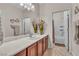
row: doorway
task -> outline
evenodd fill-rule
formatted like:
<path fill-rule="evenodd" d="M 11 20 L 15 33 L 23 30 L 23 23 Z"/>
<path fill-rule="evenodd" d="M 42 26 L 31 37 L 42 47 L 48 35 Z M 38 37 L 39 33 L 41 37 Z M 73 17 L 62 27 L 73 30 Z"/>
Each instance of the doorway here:
<path fill-rule="evenodd" d="M 61 11 L 53 12 L 52 15 L 53 21 L 52 19 L 53 32 L 53 42 L 55 45 L 64 46 L 69 52 L 69 17 L 70 13 L 69 15 L 70 11 L 68 10 L 63 10 L 65 11 Z"/>

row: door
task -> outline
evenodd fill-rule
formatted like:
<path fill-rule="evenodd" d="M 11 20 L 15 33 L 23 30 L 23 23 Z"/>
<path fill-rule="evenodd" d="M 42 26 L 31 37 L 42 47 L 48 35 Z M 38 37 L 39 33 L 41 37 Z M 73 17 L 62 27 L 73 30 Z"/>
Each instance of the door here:
<path fill-rule="evenodd" d="M 71 37 L 69 37 L 70 33 L 69 35 L 70 29 L 69 31 L 70 23 L 70 10 L 66 10 L 68 11 L 62 11 L 54 13 L 53 13 L 54 27 L 53 26 L 54 30 L 54 34 L 55 32 L 54 37 L 55 37 L 54 40 L 55 38 L 55 43 L 57 43 L 64 44 L 67 50 L 69 51 L 69 46 L 70 42 L 69 38 Z"/>
<path fill-rule="evenodd" d="M 55 38 L 54 42 L 55 40 L 55 44 L 64 44 L 64 40 L 65 42 L 64 37 L 64 12 L 58 12 L 53 14 L 54 26 L 54 40 Z"/>

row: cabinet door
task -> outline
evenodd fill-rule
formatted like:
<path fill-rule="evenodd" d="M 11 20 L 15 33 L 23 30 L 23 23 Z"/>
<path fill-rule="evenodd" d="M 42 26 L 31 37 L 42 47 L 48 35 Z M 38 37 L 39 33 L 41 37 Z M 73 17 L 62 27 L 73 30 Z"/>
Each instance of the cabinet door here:
<path fill-rule="evenodd" d="M 45 51 L 45 38 L 43 38 L 43 48 L 42 46 L 43 50 L 43 54 Z"/>
<path fill-rule="evenodd" d="M 39 42 L 38 40 L 38 56 L 44 55 L 43 54 L 42 43 L 42 38 Z"/>
<path fill-rule="evenodd" d="M 48 47 L 48 36 L 46 36 L 45 39 L 45 51 Z"/>
<path fill-rule="evenodd" d="M 32 45 L 26 49 L 27 51 L 27 56 L 37 56 L 37 44 L 36 43 Z"/>
<path fill-rule="evenodd" d="M 16 56 L 26 56 L 26 49 L 23 50 L 15 55 Z"/>

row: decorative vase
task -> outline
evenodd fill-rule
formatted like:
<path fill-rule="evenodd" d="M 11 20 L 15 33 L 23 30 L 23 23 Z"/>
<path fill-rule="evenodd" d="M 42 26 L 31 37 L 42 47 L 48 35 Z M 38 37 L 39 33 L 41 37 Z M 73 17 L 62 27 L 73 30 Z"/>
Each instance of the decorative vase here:
<path fill-rule="evenodd" d="M 37 25 L 34 21 L 33 23 L 34 33 L 37 33 Z"/>
<path fill-rule="evenodd" d="M 44 21 L 42 19 L 39 25 L 40 33 L 41 35 L 45 33 L 42 32 L 44 31 L 44 27 L 43 24 L 44 26 Z"/>

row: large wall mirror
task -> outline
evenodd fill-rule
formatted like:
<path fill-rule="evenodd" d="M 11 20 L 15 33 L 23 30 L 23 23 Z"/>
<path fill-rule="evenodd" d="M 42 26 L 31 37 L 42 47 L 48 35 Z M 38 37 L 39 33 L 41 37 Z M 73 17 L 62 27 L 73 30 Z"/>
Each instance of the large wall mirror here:
<path fill-rule="evenodd" d="M 32 23 L 31 18 L 25 17 L 27 18 L 24 18 L 17 22 L 20 22 L 18 23 L 17 23 L 11 24 L 11 30 L 12 28 L 14 33 L 13 36 L 25 35 L 33 32 L 31 31 L 32 29 Z M 12 23 L 16 21 L 13 19 L 10 20 L 11 22 Z M 18 19 L 17 18 L 17 20 L 18 20 Z"/>
<path fill-rule="evenodd" d="M 34 34 L 34 30 L 32 25 L 32 21 L 31 18 L 27 17 L 21 19 L 17 19 L 17 21 L 13 19 L 10 20 L 10 27 L 13 33 L 13 35 L 8 37 L 5 37 L 4 42 L 6 42 L 10 41 L 15 40 L 22 37 L 27 36 Z"/>

